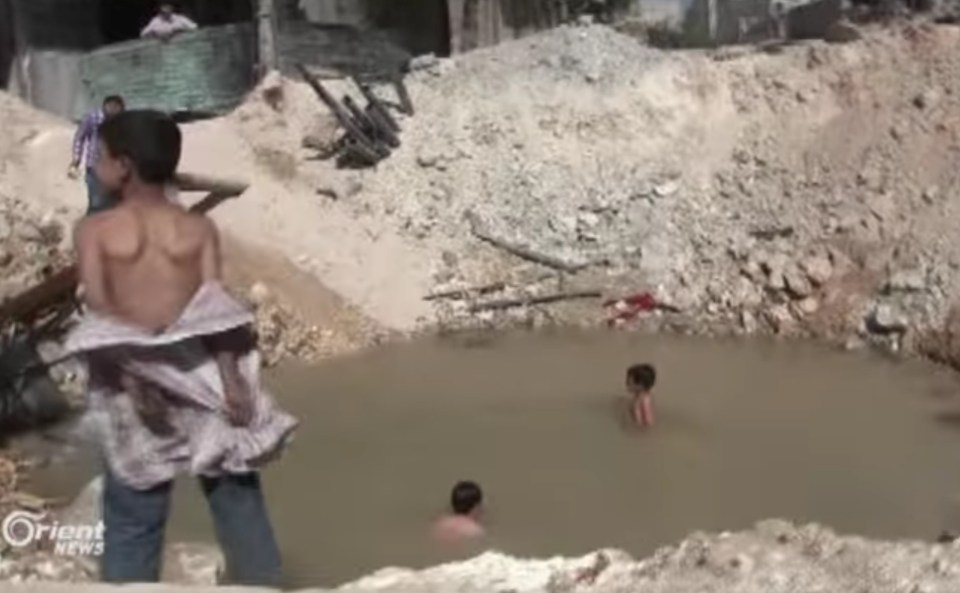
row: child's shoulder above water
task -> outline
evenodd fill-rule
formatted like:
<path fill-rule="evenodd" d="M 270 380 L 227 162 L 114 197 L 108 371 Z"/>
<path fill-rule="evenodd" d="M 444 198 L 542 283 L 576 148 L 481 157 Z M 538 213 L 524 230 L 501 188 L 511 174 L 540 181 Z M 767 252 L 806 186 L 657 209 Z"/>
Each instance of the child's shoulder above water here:
<path fill-rule="evenodd" d="M 653 401 L 652 392 L 658 376 L 653 365 L 645 363 L 639 363 L 628 368 L 626 374 L 626 388 L 632 397 L 631 408 L 631 414 L 634 424 L 646 428 L 652 427 L 654 421 Z"/>
<path fill-rule="evenodd" d="M 450 511 L 435 522 L 432 529 L 432 535 L 438 542 L 450 543 L 476 539 L 486 534 L 485 530 L 481 523 L 480 518 L 482 512 L 483 494 L 479 485 L 471 481 L 461 481 L 456 484 L 451 492 L 450 503 L 451 507 Z"/>

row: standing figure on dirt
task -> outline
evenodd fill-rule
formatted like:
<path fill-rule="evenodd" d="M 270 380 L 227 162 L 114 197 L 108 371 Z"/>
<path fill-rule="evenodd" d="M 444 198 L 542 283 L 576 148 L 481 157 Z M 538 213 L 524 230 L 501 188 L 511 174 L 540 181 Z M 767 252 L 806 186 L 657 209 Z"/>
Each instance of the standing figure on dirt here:
<path fill-rule="evenodd" d="M 105 120 L 124 111 L 125 105 L 123 98 L 114 95 L 104 99 L 101 107 L 85 116 L 75 134 L 73 142 L 72 159 L 68 171 L 68 175 L 72 180 L 79 177 L 81 163 L 85 164 L 85 172 L 84 176 L 88 197 L 88 204 L 87 215 L 109 208 L 113 203 L 110 196 L 102 189 L 96 177 L 95 170 L 100 151 L 99 136 L 99 129 Z"/>
<path fill-rule="evenodd" d="M 129 111 L 106 120 L 100 128 L 101 153 L 95 171 L 102 186 L 120 196 L 117 207 L 82 219 L 74 232 L 86 314 L 68 338 L 65 350 L 84 359 L 90 370 L 90 405 L 100 424 L 105 459 L 103 580 L 111 583 L 156 582 L 160 575 L 165 529 L 174 477 L 185 471 L 199 478 L 211 510 L 231 582 L 247 585 L 280 586 L 281 562 L 262 494 L 258 469 L 281 452 L 296 427 L 295 419 L 276 408 L 273 398 L 260 386 L 259 359 L 251 330 L 253 315 L 221 287 L 221 258 L 217 228 L 208 218 L 188 212 L 165 197 L 164 186 L 173 181 L 181 150 L 181 132 L 171 118 L 153 111 Z"/>
<path fill-rule="evenodd" d="M 156 38 L 162 41 L 168 41 L 180 33 L 196 30 L 198 27 L 196 23 L 189 18 L 176 12 L 174 5 L 170 2 L 162 2 L 159 6 L 159 12 L 141 32 L 141 38 Z"/>

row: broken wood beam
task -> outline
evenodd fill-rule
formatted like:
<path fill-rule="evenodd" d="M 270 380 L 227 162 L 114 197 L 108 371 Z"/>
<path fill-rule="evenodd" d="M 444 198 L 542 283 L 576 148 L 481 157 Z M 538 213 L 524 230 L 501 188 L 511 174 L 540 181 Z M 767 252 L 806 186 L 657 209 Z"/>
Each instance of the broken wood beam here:
<path fill-rule="evenodd" d="M 354 78 L 354 83 L 367 101 L 371 109 L 378 113 L 381 117 L 385 125 L 387 125 L 392 132 L 397 133 L 401 132 L 400 126 L 386 108 L 384 104 L 374 92 L 370 86 L 361 82 Z"/>
<path fill-rule="evenodd" d="M 181 191 L 188 192 L 204 192 L 221 194 L 233 197 L 243 193 L 249 188 L 249 183 L 240 180 L 227 178 L 220 178 L 201 174 L 184 172 L 176 175 L 175 182 L 177 186 Z"/>
<path fill-rule="evenodd" d="M 73 264 L 49 276 L 39 283 L 25 290 L 0 304 L 0 325 L 10 322 L 28 322 L 49 308 L 74 298 L 78 283 L 77 266 Z M 183 191 L 208 191 L 208 195 L 189 208 L 191 212 L 205 214 L 225 200 L 242 194 L 248 188 L 248 184 L 235 180 L 230 180 L 189 173 L 181 173 L 176 176 L 175 183 Z"/>
<path fill-rule="evenodd" d="M 415 115 L 415 110 L 403 77 L 403 73 L 397 72 L 393 75 L 392 82 L 395 88 L 402 110 L 406 115 L 411 116 Z"/>
<path fill-rule="evenodd" d="M 569 262 L 553 256 L 537 252 L 530 248 L 495 236 L 484 228 L 478 216 L 469 212 L 467 216 L 470 223 L 472 234 L 477 238 L 520 258 L 551 268 L 570 273 L 575 273 L 589 266 L 584 262 Z"/>
<path fill-rule="evenodd" d="M 361 129 L 348 110 L 336 100 L 316 77 L 310 73 L 306 66 L 300 63 L 294 65 L 303 78 L 318 97 L 334 115 L 338 122 L 357 145 L 367 154 L 379 155 L 375 163 L 389 155 L 389 149 L 384 155 L 380 146 Z"/>
<path fill-rule="evenodd" d="M 468 308 L 470 313 L 476 313 L 486 311 L 493 311 L 526 306 L 555 303 L 563 301 L 596 298 L 602 298 L 602 292 L 598 290 L 582 290 L 549 294 L 544 296 L 497 300 L 474 304 Z"/>
<path fill-rule="evenodd" d="M 504 290 L 507 285 L 503 282 L 496 282 L 485 285 L 448 290 L 430 294 L 424 297 L 424 300 L 429 301 L 444 299 L 466 298 L 472 295 L 483 295 Z"/>

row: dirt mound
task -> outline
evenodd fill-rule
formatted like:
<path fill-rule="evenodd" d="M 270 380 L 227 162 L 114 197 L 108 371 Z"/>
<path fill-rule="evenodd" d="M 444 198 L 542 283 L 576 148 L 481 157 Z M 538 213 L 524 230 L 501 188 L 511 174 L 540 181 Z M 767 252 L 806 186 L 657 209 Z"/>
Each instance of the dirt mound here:
<path fill-rule="evenodd" d="M 248 177 L 251 191 L 213 213 L 223 227 L 256 247 L 280 253 L 380 324 L 406 331 L 441 320 L 456 325 L 556 319 L 595 322 L 605 315 L 597 303 L 541 307 L 504 306 L 504 313 L 484 311 L 483 299 L 523 301 L 573 290 L 595 289 L 614 298 L 647 291 L 672 310 L 642 317 L 641 325 L 687 331 L 801 334 L 880 342 L 894 349 L 912 348 L 917 334 L 940 326 L 960 281 L 960 243 L 952 234 L 960 208 L 951 197 L 959 183 L 951 160 L 958 139 L 958 30 L 950 27 L 910 24 L 864 31 L 862 40 L 846 44 L 802 43 L 767 52 L 754 48 L 680 52 L 658 52 L 602 26 L 570 26 L 450 59 L 418 58 L 407 82 L 417 113 L 400 119 L 402 146 L 374 169 L 344 171 L 314 157 L 336 135 L 330 114 L 302 82 L 273 80 L 228 118 L 186 126 L 184 168 Z M 64 192 L 35 163 L 53 163 L 53 136 L 29 142 L 25 170 L 45 205 Z M 483 295 L 423 300 L 431 292 L 503 283 Z M 347 81 L 327 84 L 335 96 L 358 93 Z M 392 91 L 384 86 L 376 91 L 393 101 Z M 59 130 L 55 142 L 69 143 Z"/>
<path fill-rule="evenodd" d="M 681 312 L 647 317 L 641 323 L 690 331 L 801 334 L 878 341 L 894 349 L 911 348 L 919 331 L 940 325 L 959 282 L 960 243 L 950 235 L 960 213 L 951 196 L 959 184 L 952 161 L 960 122 L 958 30 L 920 23 L 865 30 L 863 40 L 847 44 L 802 43 L 769 53 L 753 48 L 674 53 L 656 51 L 601 26 L 571 26 L 451 59 L 418 59 L 407 82 L 418 113 L 401 121 L 403 146 L 373 170 L 347 172 L 315 159 L 301 144 L 319 128 L 329 135 L 329 115 L 303 84 L 283 82 L 284 102 L 275 109 L 257 98 L 231 119 L 257 151 L 284 155 L 299 188 L 293 200 L 322 203 L 317 212 L 344 214 L 354 232 L 340 230 L 361 265 L 369 250 L 354 235 L 389 235 L 428 261 L 433 287 L 423 288 L 423 267 L 405 277 L 382 278 L 387 294 L 359 295 L 343 282 L 333 287 L 365 308 L 389 297 L 411 311 L 428 291 L 505 282 L 507 290 L 487 297 L 525 299 L 576 288 L 597 288 L 615 297 L 646 290 Z M 466 301 L 438 298 L 435 312 L 459 324 L 477 321 Z M 603 311 L 595 306 L 549 309 L 556 317 L 599 320 Z M 525 262 L 489 244 L 516 246 L 542 264 Z M 508 307 L 508 316 L 530 320 L 530 311 Z M 321 278 L 343 263 L 329 261 L 317 271 Z M 331 83 L 335 95 L 352 91 L 349 84 Z M 483 313 L 480 322 L 496 322 L 500 315 Z M 365 277 L 384 272 L 365 268 Z"/>
<path fill-rule="evenodd" d="M 54 117 L 36 110 L 10 94 L 0 91 L 0 120 L 3 124 L 5 141 L 0 145 L 0 197 L 6 198 L 17 197 L 23 192 L 25 177 L 24 165 L 28 157 L 24 149 L 29 143 L 44 131 L 63 124 Z M 58 164 L 57 170 L 66 170 L 67 163 Z"/>
<path fill-rule="evenodd" d="M 5 200 L 0 195 L 0 278 L 0 303 L 27 287 L 37 283 L 65 265 L 69 260 L 69 254 L 65 247 L 66 230 L 56 219 L 41 216 L 31 210 L 30 206 L 22 201 L 9 199 Z"/>

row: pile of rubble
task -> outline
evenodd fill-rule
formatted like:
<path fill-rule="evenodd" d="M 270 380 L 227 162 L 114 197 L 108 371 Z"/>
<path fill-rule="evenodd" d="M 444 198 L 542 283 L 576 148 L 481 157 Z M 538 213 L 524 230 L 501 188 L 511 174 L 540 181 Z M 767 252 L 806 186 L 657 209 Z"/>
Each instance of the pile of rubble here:
<path fill-rule="evenodd" d="M 791 593 L 799 591 L 849 591 L 883 593 L 948 593 L 960 586 L 960 545 L 914 542 L 878 542 L 855 537 L 844 537 L 816 524 L 798 526 L 779 519 L 759 522 L 751 531 L 718 534 L 694 533 L 681 543 L 662 548 L 650 557 L 639 561 L 618 550 L 602 550 L 580 558 L 518 559 L 492 551 L 470 560 L 417 571 L 393 568 L 385 569 L 337 590 L 346 593 L 387 593 L 397 591 L 456 590 L 466 592 L 498 590 L 515 590 L 540 593 L 558 593 L 586 589 L 600 593 L 635 592 L 650 593 L 716 593 L 734 591 L 745 593 Z"/>
<path fill-rule="evenodd" d="M 460 326 L 604 321 L 604 303 L 647 293 L 656 305 L 650 313 L 617 322 L 688 332 L 814 336 L 853 346 L 871 342 L 892 350 L 915 351 L 929 334 L 942 328 L 960 282 L 960 243 L 951 232 L 960 214 L 951 196 L 960 184 L 950 157 L 960 137 L 960 61 L 953 50 L 960 40 L 955 28 L 903 22 L 890 27 L 863 30 L 863 38 L 844 45 L 810 41 L 770 52 L 748 47 L 678 53 L 657 51 L 602 26 L 572 26 L 450 59 L 421 58 L 407 80 L 419 117 L 404 122 L 404 145 L 372 172 L 342 172 L 305 160 L 298 164 L 304 179 L 322 178 L 324 187 L 338 188 L 336 208 L 348 211 L 360 227 L 388 227 L 435 255 L 434 290 L 427 292 L 442 325 Z"/>
<path fill-rule="evenodd" d="M 66 238 L 63 223 L 51 214 L 37 216 L 28 204 L 0 195 L 0 302 L 41 281 L 46 277 L 65 266 L 70 260 L 71 255 L 66 248 Z"/>
<path fill-rule="evenodd" d="M 286 360 L 295 360 L 305 362 L 317 362 L 329 354 L 329 344 L 330 332 L 308 324 L 288 306 L 281 302 L 263 283 L 257 283 L 251 288 L 247 299 L 256 311 L 256 327 L 263 366 L 270 368 Z"/>

